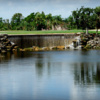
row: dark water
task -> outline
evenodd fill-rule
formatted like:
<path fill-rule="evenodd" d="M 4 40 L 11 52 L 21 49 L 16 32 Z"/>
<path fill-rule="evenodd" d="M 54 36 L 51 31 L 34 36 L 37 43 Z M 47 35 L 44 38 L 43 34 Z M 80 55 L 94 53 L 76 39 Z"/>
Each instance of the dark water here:
<path fill-rule="evenodd" d="M 98 50 L 92 50 L 90 51 L 59 51 L 39 52 L 28 52 L 22 53 L 24 52 L 11 54 L 10 53 L 3 55 L 0 59 L 0 100 L 100 100 L 100 51 Z"/>

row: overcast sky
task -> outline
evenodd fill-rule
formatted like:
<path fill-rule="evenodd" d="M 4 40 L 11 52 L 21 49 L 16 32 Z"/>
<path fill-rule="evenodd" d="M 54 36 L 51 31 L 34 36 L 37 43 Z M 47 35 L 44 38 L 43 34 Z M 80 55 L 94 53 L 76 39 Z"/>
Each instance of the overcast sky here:
<path fill-rule="evenodd" d="M 60 15 L 64 18 L 66 18 L 71 15 L 71 11 L 76 10 L 76 9 L 81 7 L 81 6 L 94 8 L 98 6 L 100 6 L 100 0 L 0 0 L 0 17 L 2 17 L 4 19 L 12 19 L 10 18 L 14 15 L 12 14 L 18 13 L 22 13 L 24 17 L 25 17 L 31 13 L 34 12 L 40 12 L 44 11 L 45 14 L 47 14 L 51 13 L 53 15 Z"/>

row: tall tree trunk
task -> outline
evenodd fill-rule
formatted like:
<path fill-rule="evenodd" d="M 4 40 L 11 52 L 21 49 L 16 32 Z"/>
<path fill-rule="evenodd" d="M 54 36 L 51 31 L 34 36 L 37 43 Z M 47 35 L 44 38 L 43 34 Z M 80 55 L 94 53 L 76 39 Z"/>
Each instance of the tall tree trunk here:
<path fill-rule="evenodd" d="M 98 26 L 96 29 L 96 34 L 98 34 Z"/>
<path fill-rule="evenodd" d="M 86 26 L 86 34 L 88 34 L 88 28 Z"/>

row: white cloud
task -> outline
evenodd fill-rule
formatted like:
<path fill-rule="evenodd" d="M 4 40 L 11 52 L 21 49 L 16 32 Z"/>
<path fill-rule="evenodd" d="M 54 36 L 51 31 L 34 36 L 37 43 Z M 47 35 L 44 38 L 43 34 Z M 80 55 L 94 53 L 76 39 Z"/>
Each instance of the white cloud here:
<path fill-rule="evenodd" d="M 68 17 L 71 13 L 71 11 L 76 10 L 76 9 L 82 7 L 80 6 L 90 7 L 94 7 L 99 6 L 100 2 L 100 0 L 94 0 L 96 1 L 92 0 L 0 0 L 0 17 L 7 18 L 11 18 L 13 14 L 19 12 L 26 16 L 33 12 L 35 12 L 40 11 L 38 12 L 44 11 L 46 14 L 51 13 L 53 15 L 61 15 L 62 17 L 66 17 L 66 16 Z"/>
<path fill-rule="evenodd" d="M 13 2 L 9 1 L 8 4 L 8 6 L 13 6 L 14 5 Z"/>

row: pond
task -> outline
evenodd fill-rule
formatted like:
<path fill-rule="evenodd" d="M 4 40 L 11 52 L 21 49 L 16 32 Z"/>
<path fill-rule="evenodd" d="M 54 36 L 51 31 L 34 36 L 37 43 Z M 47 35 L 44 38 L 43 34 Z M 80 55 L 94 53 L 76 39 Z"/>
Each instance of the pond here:
<path fill-rule="evenodd" d="M 86 51 L 80 50 L 68 50 L 64 51 L 60 51 L 30 52 L 18 52 L 12 53 L 14 54 L 9 53 L 2 55 L 0 53 L 1 58 L 0 59 L 0 100 L 100 100 L 100 51 L 98 50 L 90 50 Z"/>

